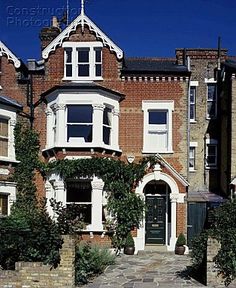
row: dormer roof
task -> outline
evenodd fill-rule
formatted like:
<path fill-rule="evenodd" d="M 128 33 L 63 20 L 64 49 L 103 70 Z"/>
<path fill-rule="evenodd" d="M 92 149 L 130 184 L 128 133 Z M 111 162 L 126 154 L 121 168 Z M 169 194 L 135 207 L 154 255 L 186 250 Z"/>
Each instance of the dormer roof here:
<path fill-rule="evenodd" d="M 102 41 L 103 45 L 108 47 L 112 53 L 113 52 L 114 52 L 119 60 L 123 58 L 123 51 L 104 33 L 99 29 L 97 25 L 90 20 L 87 16 L 82 13 L 77 17 L 77 18 L 73 20 L 70 25 L 63 30 L 42 52 L 42 55 L 43 59 L 47 59 L 52 51 L 55 51 L 57 47 L 61 47 L 64 40 L 69 38 L 70 34 L 74 31 L 76 31 L 77 27 L 81 25 L 83 26 L 87 26 L 91 32 L 95 33 L 96 37 Z"/>
<path fill-rule="evenodd" d="M 19 68 L 21 65 L 21 61 L 10 51 L 2 41 L 0 41 L 0 56 L 5 55 L 6 55 L 8 60 L 13 62 L 15 67 L 15 68 Z"/>

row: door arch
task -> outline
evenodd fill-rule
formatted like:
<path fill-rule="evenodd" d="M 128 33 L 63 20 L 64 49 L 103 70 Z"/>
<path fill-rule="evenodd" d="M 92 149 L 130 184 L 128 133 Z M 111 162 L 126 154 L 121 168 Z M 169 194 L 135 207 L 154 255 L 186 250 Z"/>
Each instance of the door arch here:
<path fill-rule="evenodd" d="M 156 164 L 153 172 L 146 175 L 143 178 L 140 182 L 135 192 L 145 199 L 145 187 L 149 182 L 154 181 L 161 181 L 168 185 L 170 190 L 169 195 L 171 214 L 170 225 L 169 230 L 170 228 L 170 234 L 169 241 L 166 241 L 164 245 L 166 245 L 168 251 L 174 251 L 177 237 L 176 236 L 177 216 L 176 211 L 177 203 L 184 203 L 184 198 L 186 194 L 184 193 L 180 193 L 178 186 L 176 182 L 169 174 L 163 173 L 161 169 L 159 164 Z M 137 236 L 135 240 L 136 244 L 137 250 L 144 250 L 145 246 L 146 219 L 144 218 L 142 227 L 137 230 Z"/>

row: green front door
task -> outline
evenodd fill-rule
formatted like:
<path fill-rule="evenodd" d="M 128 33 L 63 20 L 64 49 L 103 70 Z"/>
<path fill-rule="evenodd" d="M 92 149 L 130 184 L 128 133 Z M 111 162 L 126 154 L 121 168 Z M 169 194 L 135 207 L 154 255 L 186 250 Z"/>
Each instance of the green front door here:
<path fill-rule="evenodd" d="M 146 196 L 147 211 L 146 214 L 146 244 L 165 244 L 166 217 L 165 215 L 166 209 L 166 204 L 165 197 L 157 196 Z"/>

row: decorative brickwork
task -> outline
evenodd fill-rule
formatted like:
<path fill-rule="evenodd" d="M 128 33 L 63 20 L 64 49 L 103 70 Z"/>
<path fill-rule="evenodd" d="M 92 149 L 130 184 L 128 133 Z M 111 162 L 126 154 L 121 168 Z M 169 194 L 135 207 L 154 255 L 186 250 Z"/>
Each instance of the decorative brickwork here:
<path fill-rule="evenodd" d="M 66 287 L 71 288 L 75 287 L 75 270 L 74 266 L 75 252 L 75 240 L 70 236 L 63 236 L 64 243 L 60 253 L 61 261 L 59 267 L 55 269 L 48 265 L 44 265 L 40 262 L 16 262 L 16 271 L 0 271 L 0 288 L 37 288 L 43 288 Z"/>

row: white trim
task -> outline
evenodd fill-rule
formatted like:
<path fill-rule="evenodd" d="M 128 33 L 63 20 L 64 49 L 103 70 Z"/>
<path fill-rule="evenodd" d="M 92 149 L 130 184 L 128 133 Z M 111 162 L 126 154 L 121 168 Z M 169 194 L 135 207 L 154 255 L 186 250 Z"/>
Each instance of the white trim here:
<path fill-rule="evenodd" d="M 190 185 L 188 181 L 180 174 L 164 159 L 161 155 L 157 153 L 157 157 L 161 160 L 162 165 L 175 176 L 178 181 L 180 181 L 180 183 L 186 187 Z"/>
<path fill-rule="evenodd" d="M 199 86 L 199 81 L 190 81 L 190 86 Z"/>
<path fill-rule="evenodd" d="M 19 68 L 21 65 L 21 63 L 19 59 L 6 47 L 2 41 L 0 41 L 0 56 L 4 55 L 2 54 L 6 55 L 8 60 L 13 61 L 15 68 Z"/>
<path fill-rule="evenodd" d="M 8 120 L 8 156 L 1 156 L 0 154 L 0 160 L 2 161 L 9 162 L 18 163 L 15 158 L 15 152 L 14 141 L 15 143 L 14 136 L 14 130 L 16 122 L 16 113 L 15 109 L 4 105 L 3 104 L 0 108 L 0 118 L 4 118 Z"/>
<path fill-rule="evenodd" d="M 217 82 L 214 78 L 208 78 L 210 79 L 206 78 L 205 77 L 204 82 L 208 84 L 214 83 L 218 83 Z"/>
<path fill-rule="evenodd" d="M 0 182 L 0 194 L 8 195 L 8 215 L 10 214 L 10 210 L 12 205 L 16 200 L 16 184 L 15 182 L 1 181 Z"/>
<path fill-rule="evenodd" d="M 188 146 L 193 147 L 198 147 L 198 142 L 190 142 L 190 145 Z"/>
<path fill-rule="evenodd" d="M 141 197 L 145 199 L 144 196 L 144 189 L 147 183 L 151 181 L 156 180 L 156 181 L 161 180 L 168 184 L 170 188 L 171 214 L 171 231 L 170 244 L 166 243 L 167 249 L 169 251 L 174 251 L 175 247 L 176 239 L 177 239 L 176 234 L 177 221 L 176 208 L 177 207 L 176 203 L 184 203 L 184 198 L 185 200 L 186 193 L 180 193 L 179 190 L 178 186 L 174 179 L 167 174 L 161 172 L 161 169 L 154 169 L 155 171 L 144 176 L 142 180 L 143 181 L 140 181 L 138 186 L 136 189 L 135 193 L 139 194 Z M 136 250 L 144 250 L 145 248 L 145 219 L 144 217 L 143 225 L 138 229 L 137 230 L 137 237 L 134 237 Z M 168 230 L 166 230 L 166 233 L 168 233 Z"/>
<path fill-rule="evenodd" d="M 119 60 L 123 58 L 123 51 L 110 39 L 89 19 L 86 15 L 80 14 L 75 20 L 56 37 L 42 52 L 42 55 L 43 59 L 47 59 L 52 51 L 55 51 L 57 47 L 60 47 L 65 39 L 68 39 L 71 33 L 71 32 L 76 31 L 77 27 L 83 23 L 83 24 L 87 25 L 90 31 L 95 33 L 95 34 L 97 38 L 102 40 L 103 46 L 108 46 L 111 52 L 115 52 L 117 57 Z"/>

